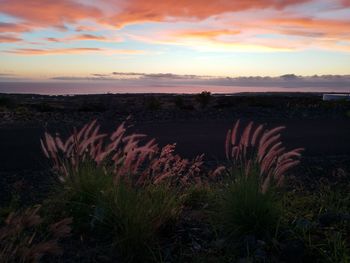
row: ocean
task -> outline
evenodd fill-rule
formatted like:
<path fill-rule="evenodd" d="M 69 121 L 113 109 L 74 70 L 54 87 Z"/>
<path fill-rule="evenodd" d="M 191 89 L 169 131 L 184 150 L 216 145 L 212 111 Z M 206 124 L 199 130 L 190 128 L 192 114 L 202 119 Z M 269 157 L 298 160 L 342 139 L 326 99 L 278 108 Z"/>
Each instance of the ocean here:
<path fill-rule="evenodd" d="M 131 93 L 135 94 L 146 93 L 158 93 L 181 94 L 186 94 L 199 93 L 203 91 L 208 91 L 214 94 L 230 94 L 246 92 L 314 92 L 327 93 L 331 92 L 344 93 L 350 93 L 350 87 L 334 87 L 320 86 L 316 87 L 310 86 L 295 86 L 291 87 L 279 86 L 250 86 L 246 85 L 242 86 L 234 86 L 222 85 L 218 86 L 212 85 L 164 85 L 160 84 L 148 85 L 132 85 L 128 84 L 124 85 L 119 84 L 114 84 L 110 82 L 56 82 L 0 82 L 0 93 L 38 94 L 45 95 L 63 95 L 86 94 L 98 94 L 115 93 L 124 94 Z"/>

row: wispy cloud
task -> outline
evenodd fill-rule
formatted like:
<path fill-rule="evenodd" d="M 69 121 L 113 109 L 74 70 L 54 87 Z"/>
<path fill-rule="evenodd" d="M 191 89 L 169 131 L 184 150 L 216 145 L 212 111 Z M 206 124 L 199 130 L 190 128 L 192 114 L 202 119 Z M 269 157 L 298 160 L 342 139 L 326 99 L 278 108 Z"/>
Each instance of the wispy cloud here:
<path fill-rule="evenodd" d="M 22 39 L 16 36 L 8 34 L 0 34 L 0 43 L 10 43 L 22 41 Z"/>
<path fill-rule="evenodd" d="M 109 39 L 103 36 L 96 35 L 90 34 L 78 34 L 80 35 L 76 35 L 70 38 L 73 40 L 90 40 L 101 41 L 105 41 Z"/>
<path fill-rule="evenodd" d="M 64 43 L 64 42 L 83 41 L 95 41 L 114 42 L 121 42 L 122 40 L 121 38 L 117 37 L 108 37 L 100 35 L 92 34 L 78 34 L 76 35 L 72 35 L 67 37 L 59 38 L 51 37 L 45 38 L 46 41 L 53 42 L 59 42 Z"/>
<path fill-rule="evenodd" d="M 184 75 L 169 73 L 145 73 L 125 72 L 113 72 L 111 75 L 118 77 L 124 77 L 136 78 L 155 79 L 201 79 L 206 78 L 209 76 L 195 75 L 190 75 L 186 74 Z"/>
<path fill-rule="evenodd" d="M 1 33 L 12 32 L 10 33 L 26 32 L 30 30 L 30 27 L 29 27 L 24 24 L 14 23 L 4 22 L 0 22 L 0 31 Z M 1 12 L 1 8 L 0 6 L 0 10 Z"/>
<path fill-rule="evenodd" d="M 144 51 L 140 50 L 114 49 L 92 48 L 83 47 L 81 48 L 73 48 L 51 49 L 38 49 L 22 48 L 3 51 L 6 53 L 8 53 L 20 55 L 47 55 L 68 54 L 72 54 L 93 53 L 118 54 L 134 55 L 135 54 L 144 54 Z"/>
<path fill-rule="evenodd" d="M 210 30 L 186 30 L 181 32 L 175 33 L 173 34 L 176 36 L 180 38 L 198 38 L 203 39 L 201 38 L 208 39 L 216 39 L 216 38 L 221 36 L 225 36 L 230 35 L 228 36 L 237 35 L 241 33 L 241 31 L 237 30 L 218 29 L 214 30 L 208 29 Z"/>

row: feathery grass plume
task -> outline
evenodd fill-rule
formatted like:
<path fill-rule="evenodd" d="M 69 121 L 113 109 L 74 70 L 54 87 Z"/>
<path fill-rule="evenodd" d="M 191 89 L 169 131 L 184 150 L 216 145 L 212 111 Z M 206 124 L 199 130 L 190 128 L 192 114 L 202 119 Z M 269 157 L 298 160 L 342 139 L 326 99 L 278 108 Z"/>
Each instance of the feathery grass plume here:
<path fill-rule="evenodd" d="M 233 169 L 239 169 L 243 174 L 247 176 L 252 173 L 252 169 L 258 169 L 260 177 L 261 188 L 262 192 L 266 192 L 268 188 L 271 184 L 282 185 L 285 174 L 292 168 L 299 164 L 299 159 L 304 148 L 299 148 L 288 151 L 283 146 L 280 133 L 285 127 L 281 126 L 268 130 L 263 125 L 255 126 L 253 122 L 251 122 L 240 132 L 240 119 L 234 123 L 233 129 L 228 131 L 226 136 L 225 149 L 226 157 L 232 164 Z M 241 135 L 239 139 L 239 134 Z"/>
<path fill-rule="evenodd" d="M 199 176 L 203 162 L 203 155 L 198 156 L 192 160 L 185 159 L 174 153 L 175 149 L 175 144 L 167 145 L 160 150 L 154 139 L 145 142 L 146 135 L 140 134 L 127 134 L 127 127 L 124 121 L 110 136 L 100 132 L 100 127 L 95 120 L 83 126 L 80 130 L 75 129 L 72 135 L 65 140 L 61 138 L 59 134 L 53 136 L 46 132 L 43 139 L 41 139 L 41 145 L 45 156 L 51 160 L 53 164 L 53 168 L 58 172 L 62 181 L 70 179 L 79 168 L 83 161 L 92 161 L 98 166 L 107 167 L 111 169 L 116 183 L 120 180 L 129 180 L 132 184 L 141 185 L 147 183 L 151 183 L 155 184 L 165 181 L 179 182 L 183 184 L 187 183 L 192 180 L 199 180 Z"/>
<path fill-rule="evenodd" d="M 79 130 L 75 129 L 73 134 L 65 140 L 58 135 L 54 137 L 47 133 L 42 141 L 44 153 L 53 163 L 54 167 L 64 184 L 59 194 L 62 198 L 53 201 L 74 218 L 74 226 L 76 231 L 97 237 L 102 236 L 110 240 L 113 244 L 122 258 L 134 262 L 147 261 L 151 254 L 153 255 L 160 242 L 159 235 L 162 229 L 176 221 L 183 208 L 183 201 L 185 193 L 183 187 L 194 181 L 200 181 L 201 169 L 203 162 L 203 154 L 192 160 L 183 159 L 175 153 L 175 144 L 170 144 L 161 148 L 152 140 L 145 140 L 145 134 L 127 134 L 127 127 L 124 122 L 113 132 L 109 135 L 100 132 L 96 121 L 86 125 Z"/>
<path fill-rule="evenodd" d="M 10 213 L 5 221 L 5 225 L 0 228 L 0 261 L 5 263 L 16 262 L 39 262 L 41 258 L 45 255 L 53 254 L 54 255 L 61 253 L 62 251 L 58 244 L 58 241 L 63 238 L 69 236 L 71 230 L 70 225 L 73 219 L 67 218 L 62 220 L 49 226 L 48 229 L 48 235 L 44 235 L 37 230 L 43 224 L 43 220 L 38 214 L 39 207 L 29 208 L 23 211 L 15 212 Z"/>

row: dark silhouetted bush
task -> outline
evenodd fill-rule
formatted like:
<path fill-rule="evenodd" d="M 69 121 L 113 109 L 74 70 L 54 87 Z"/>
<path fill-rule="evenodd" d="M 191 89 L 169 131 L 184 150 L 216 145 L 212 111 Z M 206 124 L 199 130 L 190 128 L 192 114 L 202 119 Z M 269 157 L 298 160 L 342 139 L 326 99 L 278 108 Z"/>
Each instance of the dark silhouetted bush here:
<path fill-rule="evenodd" d="M 12 99 L 8 97 L 0 97 L 0 107 L 11 108 L 12 108 L 16 106 L 16 102 Z"/>
<path fill-rule="evenodd" d="M 160 110 L 161 108 L 161 103 L 159 99 L 153 96 L 149 97 L 147 97 L 145 101 L 145 105 L 146 109 L 153 111 Z"/>
<path fill-rule="evenodd" d="M 207 106 L 208 105 L 212 98 L 211 93 L 207 91 L 205 91 L 201 92 L 202 93 L 196 95 L 195 99 L 203 108 Z"/>

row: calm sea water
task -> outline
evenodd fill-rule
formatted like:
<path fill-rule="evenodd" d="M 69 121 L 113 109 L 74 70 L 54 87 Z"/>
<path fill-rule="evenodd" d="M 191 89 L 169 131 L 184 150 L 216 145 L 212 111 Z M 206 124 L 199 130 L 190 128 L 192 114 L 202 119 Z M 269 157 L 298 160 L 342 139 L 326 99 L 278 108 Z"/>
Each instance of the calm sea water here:
<path fill-rule="evenodd" d="M 350 92 L 350 87 L 277 87 L 261 87 L 239 86 L 224 86 L 202 85 L 149 85 L 145 86 L 139 85 L 115 85 L 112 83 L 80 83 L 58 82 L 0 82 L 0 93 L 14 93 L 31 94 L 54 95 L 92 94 L 119 93 L 170 93 L 185 94 L 198 93 L 205 90 L 214 93 L 225 93 L 223 94 L 246 92 L 333 92 L 346 93 Z"/>

